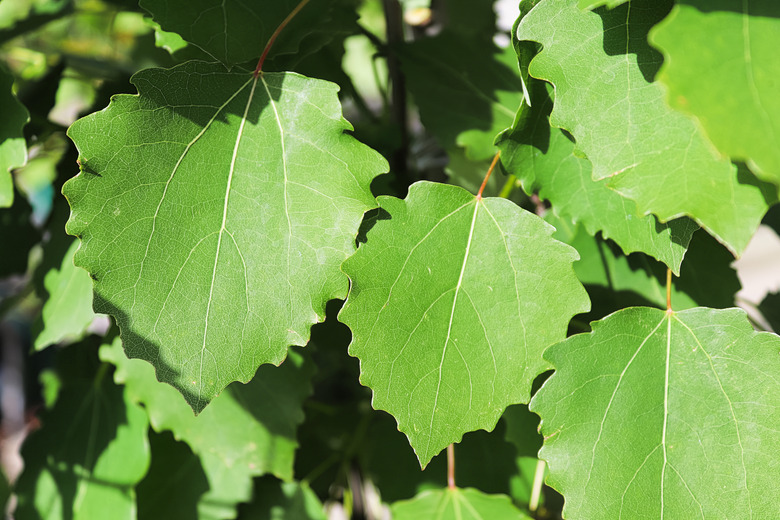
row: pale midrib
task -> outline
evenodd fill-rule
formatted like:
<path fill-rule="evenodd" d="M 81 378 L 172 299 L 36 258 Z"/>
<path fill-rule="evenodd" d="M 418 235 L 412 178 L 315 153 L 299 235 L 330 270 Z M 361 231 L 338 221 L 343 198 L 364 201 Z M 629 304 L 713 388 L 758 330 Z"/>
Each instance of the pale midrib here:
<path fill-rule="evenodd" d="M 231 189 L 239 147 L 247 118 L 248 112 L 252 102 L 257 83 L 257 77 L 253 82 L 238 130 L 230 165 L 226 189 L 224 199 L 222 221 L 218 235 L 218 239 L 213 267 L 208 300 L 205 316 L 205 320 L 198 381 L 201 388 L 203 387 L 202 375 L 206 348 L 210 311 L 216 277 L 216 273 L 221 250 L 222 238 L 226 229 L 227 216 Z M 199 404 L 201 399 L 199 394 Z"/>
<path fill-rule="evenodd" d="M 287 157 L 285 143 L 285 131 L 282 125 L 280 116 L 275 102 L 272 96 L 268 85 L 261 74 L 260 78 L 262 82 L 270 103 L 275 115 L 275 119 L 280 133 L 280 143 L 282 155 L 283 176 L 284 180 L 284 209 L 288 230 L 288 237 L 286 261 L 286 277 L 289 288 L 289 308 L 290 314 L 288 323 L 293 325 L 293 309 L 292 305 L 293 299 L 293 285 L 291 281 L 291 265 L 292 225 L 289 212 L 288 191 L 289 180 L 288 175 Z"/>
<path fill-rule="evenodd" d="M 426 449 L 426 457 L 429 453 L 430 445 L 433 429 L 433 424 L 436 413 L 436 409 L 441 386 L 443 365 L 447 350 L 447 346 L 450 340 L 455 311 L 468 260 L 473 237 L 478 210 L 481 204 L 480 200 L 476 200 L 465 251 L 464 258 L 457 284 L 456 284 L 448 327 L 438 371 L 438 379 L 430 421 L 428 441 Z"/>
<path fill-rule="evenodd" d="M 662 429 L 662 437 L 661 441 L 663 457 L 663 463 L 661 471 L 660 486 L 661 486 L 660 495 L 661 520 L 664 518 L 664 491 L 665 471 L 668 463 L 666 438 L 669 413 L 669 386 L 670 368 L 671 346 L 671 319 L 667 315 L 667 331 L 666 352 L 665 373 L 664 396 L 664 419 Z"/>
<path fill-rule="evenodd" d="M 145 262 L 149 255 L 149 251 L 153 237 L 156 231 L 156 224 L 158 215 L 166 196 L 172 181 L 177 172 L 179 167 L 191 148 L 206 132 L 222 111 L 249 84 L 250 80 L 245 83 L 217 109 L 211 119 L 206 123 L 201 131 L 188 143 L 174 166 L 171 174 L 166 182 L 163 193 L 152 218 L 152 227 L 142 261 L 140 267 L 138 277 L 135 283 L 136 287 L 143 274 Z M 135 294 L 135 287 L 134 292 L 133 303 L 131 307 L 131 314 L 136 301 Z"/>

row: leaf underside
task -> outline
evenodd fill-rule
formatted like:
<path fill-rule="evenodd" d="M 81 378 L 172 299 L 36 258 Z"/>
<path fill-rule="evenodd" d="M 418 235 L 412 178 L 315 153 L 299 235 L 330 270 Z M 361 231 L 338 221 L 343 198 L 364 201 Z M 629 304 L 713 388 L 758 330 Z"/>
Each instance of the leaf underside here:
<path fill-rule="evenodd" d="M 423 182 L 412 185 L 406 200 L 381 196 L 380 205 L 385 212 L 369 232 L 367 241 L 343 266 L 353 285 L 339 319 L 351 328 L 354 337 L 349 352 L 361 360 L 361 381 L 373 390 L 373 407 L 390 412 L 409 439 L 423 467 L 448 444 L 458 441 L 465 432 L 481 429 L 491 430 L 507 405 L 529 400 L 531 383 L 547 366 L 541 355 L 545 347 L 563 338 L 571 316 L 588 308 L 588 300 L 570 265 L 577 257 L 572 249 L 550 238 L 552 227 L 505 199 L 478 199 L 460 187 Z"/>
<path fill-rule="evenodd" d="M 780 339 L 772 334 L 754 332 L 742 310 L 697 308 L 669 314 L 662 310 L 638 307 L 625 309 L 592 324 L 593 333 L 574 336 L 550 348 L 545 356 L 557 370 L 533 398 L 530 408 L 541 416 L 545 444 L 539 455 L 550 464 L 548 483 L 566 496 L 565 519 L 750 518 L 780 518 L 780 482 L 776 477 L 780 468 L 780 441 L 776 433 L 780 428 Z"/>
<path fill-rule="evenodd" d="M 197 413 L 233 380 L 249 381 L 261 363 L 281 363 L 289 345 L 305 345 L 312 324 L 323 320 L 327 300 L 346 297 L 348 281 L 338 267 L 355 248 L 354 240 L 364 212 L 376 204 L 368 185 L 386 166 L 385 160 L 344 132 L 352 127 L 342 118 L 334 84 L 289 73 L 262 74 L 257 78 L 246 72 L 228 72 L 219 65 L 192 61 L 171 69 L 147 69 L 132 77 L 140 95 L 116 95 L 107 109 L 75 122 L 68 132 L 79 149 L 83 171 L 62 188 L 73 210 L 66 229 L 83 240 L 74 262 L 89 271 L 95 281 L 95 311 L 116 316 L 128 356 L 145 359 L 155 365 L 158 379 L 176 386 Z"/>

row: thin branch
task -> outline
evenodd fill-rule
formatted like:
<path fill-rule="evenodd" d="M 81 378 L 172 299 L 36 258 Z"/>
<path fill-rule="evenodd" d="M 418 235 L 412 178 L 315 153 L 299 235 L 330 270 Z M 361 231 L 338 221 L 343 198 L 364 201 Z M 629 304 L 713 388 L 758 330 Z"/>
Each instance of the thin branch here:
<path fill-rule="evenodd" d="M 288 15 L 279 25 L 269 39 L 265 47 L 254 72 L 254 77 L 257 78 L 262 71 L 262 67 L 269 52 L 276 39 L 281 32 L 309 1 L 310 0 L 302 0 Z"/>

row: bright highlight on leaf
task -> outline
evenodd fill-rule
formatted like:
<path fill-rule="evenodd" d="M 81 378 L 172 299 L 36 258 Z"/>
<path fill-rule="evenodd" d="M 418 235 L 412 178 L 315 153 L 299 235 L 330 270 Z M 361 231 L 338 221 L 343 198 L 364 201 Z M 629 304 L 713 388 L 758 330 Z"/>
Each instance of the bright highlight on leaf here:
<path fill-rule="evenodd" d="M 577 257 L 572 248 L 550 238 L 552 227 L 505 199 L 480 199 L 459 187 L 422 182 L 412 185 L 406 200 L 380 196 L 379 202 L 383 211 L 363 246 L 342 265 L 352 281 L 352 289 L 339 318 L 354 332 L 350 353 L 361 360 L 361 382 L 374 390 L 373 407 L 391 412 L 410 441 L 423 467 L 448 444 L 459 441 L 464 433 L 479 429 L 492 430 L 506 405 L 529 401 L 532 380 L 548 367 L 541 354 L 547 346 L 564 338 L 570 317 L 589 308 L 587 298 L 570 265 Z"/>
<path fill-rule="evenodd" d="M 592 164 L 594 180 L 609 179 L 609 186 L 634 201 L 642 214 L 653 213 L 663 222 L 686 215 L 694 219 L 737 255 L 743 251 L 774 196 L 761 192 L 768 189 L 717 155 L 693 118 L 669 108 L 663 86 L 652 81 L 662 59 L 646 42 L 647 30 L 668 12 L 672 3 L 653 0 L 636 0 L 613 9 L 588 12 L 579 10 L 576 0 L 546 0 L 535 7 L 518 25 L 518 39 L 538 41 L 544 47 L 530 65 L 530 74 L 555 85 L 555 105 L 551 117 L 551 124 L 569 131 Z"/>
<path fill-rule="evenodd" d="M 753 0 L 741 2 L 733 0 L 684 0 L 677 3 L 668 17 L 650 32 L 650 41 L 664 53 L 664 63 L 657 78 L 669 88 L 668 101 L 676 109 L 695 115 L 711 140 L 721 152 L 737 160 L 746 161 L 757 176 L 775 184 L 780 184 L 780 64 L 777 39 L 780 32 L 780 3 L 775 0 Z"/>
<path fill-rule="evenodd" d="M 140 94 L 116 96 L 108 108 L 76 122 L 68 132 L 79 149 L 83 171 L 63 187 L 73 211 L 66 229 L 83 240 L 74 260 L 95 278 L 95 310 L 116 316 L 128 356 L 144 358 L 156 366 L 158 378 L 178 388 L 197 413 L 231 381 L 249 381 L 261 363 L 281 363 L 289 345 L 305 345 L 312 324 L 323 320 L 327 300 L 346 297 L 348 281 L 338 267 L 355 248 L 354 241 L 364 212 L 376 204 L 368 185 L 387 165 L 379 155 L 344 132 L 352 127 L 342 118 L 335 85 L 289 73 L 262 74 L 257 78 L 246 72 L 227 72 L 221 65 L 190 62 L 171 69 L 148 69 L 132 77 Z"/>
<path fill-rule="evenodd" d="M 548 350 L 545 356 L 557 370 L 533 398 L 530 408 L 542 417 L 541 431 L 546 440 L 540 455 L 550 466 L 548 483 L 566 496 L 565 519 L 668 519 L 780 518 L 780 481 L 777 477 L 780 466 L 780 378 L 780 339 L 774 334 L 754 332 L 743 311 L 696 308 L 676 313 L 648 308 L 628 308 L 592 324 L 593 333 L 574 336 Z"/>
<path fill-rule="evenodd" d="M 508 520 L 529 520 L 530 518 L 515 507 L 506 495 L 489 495 L 472 488 L 458 489 L 447 489 L 426 491 L 409 500 L 394 503 L 391 510 L 394 520 L 481 520 L 485 519 Z"/>

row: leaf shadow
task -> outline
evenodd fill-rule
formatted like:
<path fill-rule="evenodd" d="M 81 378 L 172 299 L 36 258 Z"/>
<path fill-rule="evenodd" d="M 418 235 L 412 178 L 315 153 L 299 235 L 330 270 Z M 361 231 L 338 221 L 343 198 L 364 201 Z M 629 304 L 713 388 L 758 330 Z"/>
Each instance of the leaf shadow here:
<path fill-rule="evenodd" d="M 592 11 L 602 17 L 603 29 L 603 49 L 608 56 L 616 56 L 634 54 L 639 68 L 645 80 L 649 83 L 653 81 L 663 61 L 661 53 L 650 46 L 647 39 L 648 31 L 669 13 L 673 5 L 672 0 L 634 0 L 629 3 L 625 3 L 612 9 L 602 7 Z"/>

